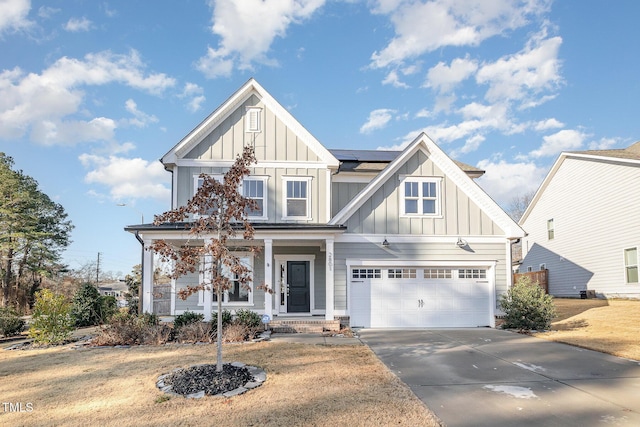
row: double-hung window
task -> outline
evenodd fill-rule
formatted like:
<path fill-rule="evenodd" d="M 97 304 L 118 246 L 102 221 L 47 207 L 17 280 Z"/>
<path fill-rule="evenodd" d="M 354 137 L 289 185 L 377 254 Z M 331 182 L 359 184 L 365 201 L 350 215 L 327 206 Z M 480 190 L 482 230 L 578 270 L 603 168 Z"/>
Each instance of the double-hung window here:
<path fill-rule="evenodd" d="M 548 240 L 553 240 L 555 236 L 555 230 L 554 219 L 551 219 L 547 220 L 547 234 Z"/>
<path fill-rule="evenodd" d="M 401 177 L 401 190 L 402 194 L 401 211 L 403 216 L 440 216 L 441 212 L 441 179 L 433 177 Z"/>
<path fill-rule="evenodd" d="M 267 183 L 268 177 L 264 176 L 248 176 L 243 181 L 239 190 L 244 197 L 253 199 L 256 203 L 255 209 L 247 209 L 247 217 L 253 220 L 267 220 Z M 194 176 L 194 195 L 202 185 L 204 180 L 199 176 Z M 217 181 L 221 182 L 224 178 L 224 176 L 220 174 L 210 175 Z"/>
<path fill-rule="evenodd" d="M 311 178 L 307 177 L 283 177 L 283 219 L 311 219 L 310 198 L 310 194 Z"/>
<path fill-rule="evenodd" d="M 243 180 L 242 191 L 243 196 L 252 199 L 255 203 L 254 209 L 247 209 L 247 216 L 251 219 L 258 219 L 267 220 L 267 196 L 266 198 L 267 190 L 267 177 L 248 177 Z"/>
<path fill-rule="evenodd" d="M 224 291 L 222 300 L 223 304 L 236 305 L 249 305 L 253 304 L 253 283 L 249 282 L 244 285 L 239 281 L 237 275 L 231 272 L 227 267 L 223 267 L 222 274 L 231 280 L 231 285 L 230 289 Z M 253 271 L 253 256 L 247 253 L 239 255 L 239 258 L 241 263 L 252 271 Z M 204 291 L 200 290 L 199 293 L 199 303 L 201 306 L 204 302 Z M 214 289 L 212 293 L 213 302 L 217 302 L 217 295 Z M 203 277 L 201 272 L 201 282 L 203 282 Z"/>
<path fill-rule="evenodd" d="M 625 279 L 627 283 L 639 283 L 638 264 L 638 247 L 632 247 L 624 250 Z"/>

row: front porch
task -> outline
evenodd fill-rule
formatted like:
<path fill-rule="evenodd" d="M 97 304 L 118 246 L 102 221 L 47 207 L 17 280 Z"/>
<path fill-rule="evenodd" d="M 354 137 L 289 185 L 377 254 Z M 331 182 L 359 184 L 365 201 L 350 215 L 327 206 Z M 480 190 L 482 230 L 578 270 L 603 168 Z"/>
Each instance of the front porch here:
<path fill-rule="evenodd" d="M 341 323 L 339 319 L 327 320 L 322 316 L 300 317 L 285 317 L 279 316 L 269 322 L 268 327 L 271 330 L 276 333 L 311 333 L 336 332 L 341 329 Z"/>

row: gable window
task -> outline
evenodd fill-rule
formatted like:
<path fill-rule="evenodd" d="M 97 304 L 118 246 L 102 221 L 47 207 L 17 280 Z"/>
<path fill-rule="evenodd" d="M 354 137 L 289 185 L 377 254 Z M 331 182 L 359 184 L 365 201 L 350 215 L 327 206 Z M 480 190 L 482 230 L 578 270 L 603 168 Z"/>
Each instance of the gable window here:
<path fill-rule="evenodd" d="M 283 189 L 283 196 L 284 200 L 283 205 L 284 212 L 283 219 L 311 219 L 310 210 L 310 188 L 311 178 L 305 177 L 283 177 L 284 188 Z"/>
<path fill-rule="evenodd" d="M 245 132 L 251 132 L 256 133 L 261 132 L 261 115 L 262 109 L 258 107 L 249 107 L 246 109 L 245 126 Z"/>
<path fill-rule="evenodd" d="M 247 216 L 252 219 L 267 219 L 266 207 L 267 199 L 266 195 L 267 181 L 267 177 L 248 177 L 243 180 L 242 191 L 243 196 L 251 199 L 256 202 L 257 206 L 253 209 L 247 209 Z"/>
<path fill-rule="evenodd" d="M 548 220 L 547 221 L 547 232 L 548 240 L 553 240 L 555 236 L 555 230 L 554 223 L 554 219 L 550 219 Z"/>
<path fill-rule="evenodd" d="M 624 250 L 624 254 L 625 274 L 626 283 L 639 283 L 638 264 L 638 247 L 630 248 Z"/>
<path fill-rule="evenodd" d="M 401 205 L 402 214 L 405 216 L 439 216 L 441 211 L 440 188 L 441 179 L 437 178 L 413 177 L 404 177 L 401 183 L 402 198 Z"/>

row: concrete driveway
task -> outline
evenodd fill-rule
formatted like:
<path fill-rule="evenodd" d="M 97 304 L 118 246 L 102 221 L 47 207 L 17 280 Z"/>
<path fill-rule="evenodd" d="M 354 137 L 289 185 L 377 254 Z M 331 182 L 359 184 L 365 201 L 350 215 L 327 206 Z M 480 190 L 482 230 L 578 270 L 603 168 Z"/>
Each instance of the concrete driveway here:
<path fill-rule="evenodd" d="M 623 359 L 592 351 L 501 330 L 479 328 L 472 329 L 391 330 L 365 329 L 360 331 L 361 340 L 449 427 L 474 426 L 640 426 L 640 362 Z"/>

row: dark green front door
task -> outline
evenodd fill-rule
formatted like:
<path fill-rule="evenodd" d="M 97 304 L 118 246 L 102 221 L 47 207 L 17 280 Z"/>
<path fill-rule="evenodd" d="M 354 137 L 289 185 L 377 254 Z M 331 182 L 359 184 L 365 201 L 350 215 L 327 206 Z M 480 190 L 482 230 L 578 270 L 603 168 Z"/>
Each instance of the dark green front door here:
<path fill-rule="evenodd" d="M 287 313 L 298 312 L 310 312 L 310 261 L 287 261 L 287 277 L 289 294 L 287 301 Z"/>

